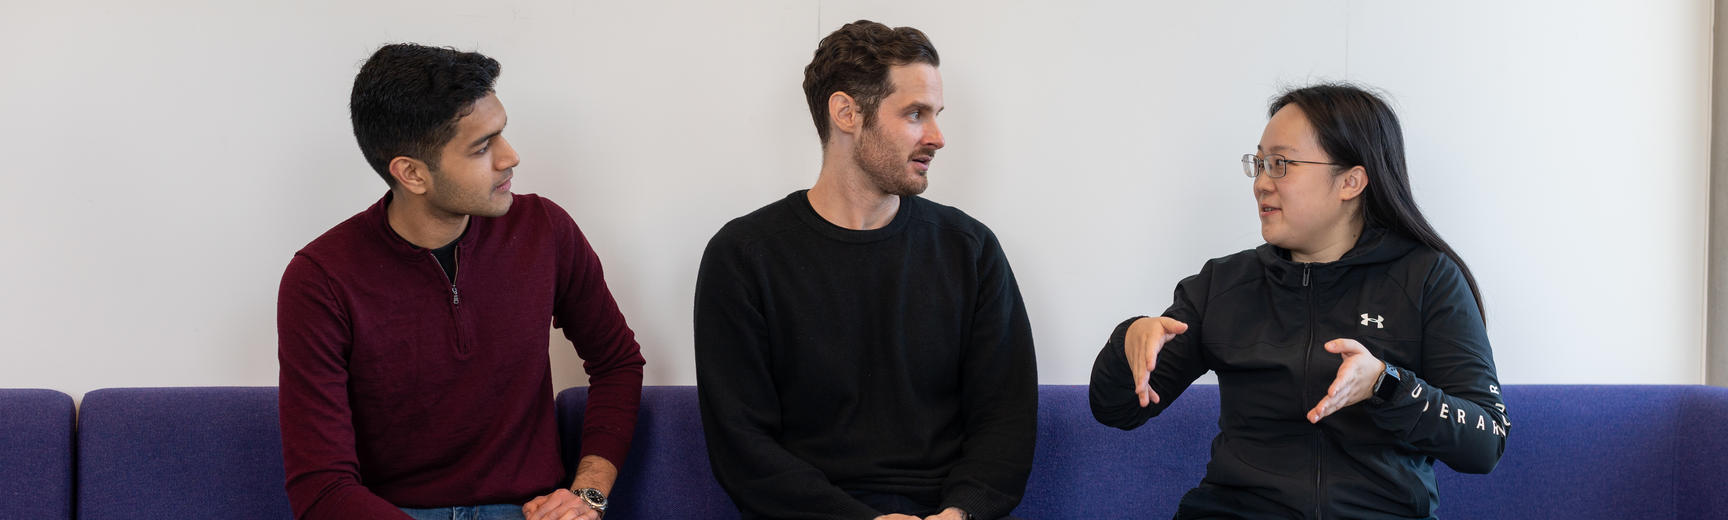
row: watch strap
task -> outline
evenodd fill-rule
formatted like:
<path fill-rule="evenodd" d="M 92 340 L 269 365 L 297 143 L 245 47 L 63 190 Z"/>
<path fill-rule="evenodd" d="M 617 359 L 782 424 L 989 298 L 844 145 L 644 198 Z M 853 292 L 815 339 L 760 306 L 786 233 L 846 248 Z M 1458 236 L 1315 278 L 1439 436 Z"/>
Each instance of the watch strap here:
<path fill-rule="evenodd" d="M 1398 368 L 1387 363 L 1376 381 L 1369 400 L 1372 405 L 1381 405 L 1391 400 L 1394 396 L 1403 379 Z"/>

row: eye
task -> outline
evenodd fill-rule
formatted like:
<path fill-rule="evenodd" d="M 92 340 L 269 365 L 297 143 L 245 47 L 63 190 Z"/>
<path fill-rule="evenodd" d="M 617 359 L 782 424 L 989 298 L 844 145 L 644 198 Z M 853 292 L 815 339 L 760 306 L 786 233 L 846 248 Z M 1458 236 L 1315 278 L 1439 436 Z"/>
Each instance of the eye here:
<path fill-rule="evenodd" d="M 914 111 L 910 112 L 908 116 L 910 120 L 914 121 L 918 121 L 920 119 L 921 111 Z"/>
<path fill-rule="evenodd" d="M 490 144 L 483 146 L 476 151 L 473 155 L 483 155 L 489 151 Z"/>

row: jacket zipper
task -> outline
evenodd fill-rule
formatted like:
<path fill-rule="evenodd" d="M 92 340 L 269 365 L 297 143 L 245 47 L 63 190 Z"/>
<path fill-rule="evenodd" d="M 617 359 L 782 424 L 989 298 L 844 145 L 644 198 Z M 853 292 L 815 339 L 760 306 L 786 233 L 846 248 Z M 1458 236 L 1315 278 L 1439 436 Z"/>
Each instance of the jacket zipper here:
<path fill-rule="evenodd" d="M 1313 289 L 1310 282 L 1310 275 L 1311 263 L 1303 264 L 1302 283 L 1306 293 L 1306 306 L 1309 314 L 1308 331 L 1308 340 L 1305 347 L 1304 374 L 1302 381 L 1304 404 L 1309 402 L 1307 378 L 1311 373 L 1311 363 L 1317 325 L 1314 314 Z M 1314 518 L 1319 519 L 1324 518 L 1323 450 L 1323 434 L 1318 424 L 1315 424 L 1314 454 L 1316 463 L 1314 480 L 1315 492 L 1315 501 Z"/>

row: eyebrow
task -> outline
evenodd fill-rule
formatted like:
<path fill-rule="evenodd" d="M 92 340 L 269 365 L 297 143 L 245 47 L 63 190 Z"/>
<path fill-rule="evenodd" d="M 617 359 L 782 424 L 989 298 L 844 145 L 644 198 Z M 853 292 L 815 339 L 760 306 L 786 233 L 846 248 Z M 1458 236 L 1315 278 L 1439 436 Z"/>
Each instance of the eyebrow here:
<path fill-rule="evenodd" d="M 947 107 L 943 107 L 939 109 L 931 106 L 922 102 L 913 102 L 906 108 L 911 109 L 915 109 L 919 111 L 933 111 L 940 113 Z"/>
<path fill-rule="evenodd" d="M 466 148 L 472 149 L 502 134 L 502 129 L 499 130 L 494 132 L 480 138 L 470 143 Z"/>
<path fill-rule="evenodd" d="M 506 118 L 503 125 L 501 125 L 499 129 L 480 138 L 470 143 L 467 147 L 468 149 L 472 149 L 500 135 L 508 125 L 508 119 Z"/>

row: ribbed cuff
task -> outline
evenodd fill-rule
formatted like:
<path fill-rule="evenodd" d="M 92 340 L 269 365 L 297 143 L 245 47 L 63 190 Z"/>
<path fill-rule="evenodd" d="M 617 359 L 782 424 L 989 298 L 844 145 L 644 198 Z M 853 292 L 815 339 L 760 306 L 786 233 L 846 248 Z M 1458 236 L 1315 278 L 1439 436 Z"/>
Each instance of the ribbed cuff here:
<path fill-rule="evenodd" d="M 1004 504 L 995 503 L 978 490 L 967 488 L 953 490 L 955 491 L 942 499 L 941 511 L 951 507 L 959 508 L 978 520 L 994 520 L 1005 516 L 1012 510 L 1011 506 L 1004 508 Z"/>

